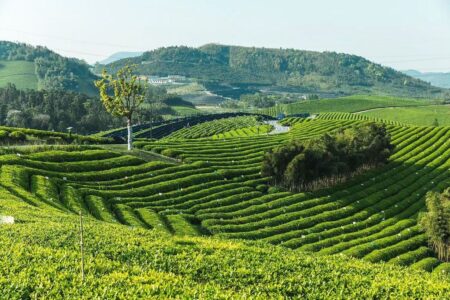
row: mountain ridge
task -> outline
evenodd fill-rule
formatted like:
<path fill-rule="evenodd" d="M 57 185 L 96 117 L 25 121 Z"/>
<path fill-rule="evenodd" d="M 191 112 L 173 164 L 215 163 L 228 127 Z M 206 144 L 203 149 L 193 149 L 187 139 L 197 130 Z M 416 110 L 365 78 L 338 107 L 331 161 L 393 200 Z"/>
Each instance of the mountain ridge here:
<path fill-rule="evenodd" d="M 435 86 L 449 89 L 450 87 L 450 72 L 422 72 L 415 70 L 404 70 L 403 73 L 421 80 L 428 82 L 433 85 Z"/>
<path fill-rule="evenodd" d="M 112 63 L 118 60 L 131 57 L 135 57 L 143 54 L 143 52 L 139 51 L 134 52 L 122 51 L 121 52 L 117 52 L 98 62 L 99 64 L 103 64 L 103 65 Z"/>

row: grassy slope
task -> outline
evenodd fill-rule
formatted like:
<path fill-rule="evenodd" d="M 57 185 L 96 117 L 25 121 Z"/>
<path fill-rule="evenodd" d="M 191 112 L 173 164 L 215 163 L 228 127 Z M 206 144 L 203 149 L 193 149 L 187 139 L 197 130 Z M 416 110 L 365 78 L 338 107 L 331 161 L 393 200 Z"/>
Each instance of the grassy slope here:
<path fill-rule="evenodd" d="M 85 219 L 84 234 L 86 280 L 83 285 L 80 281 L 80 258 L 78 242 L 78 218 L 74 215 L 61 213 L 51 209 L 39 209 L 31 207 L 0 188 L 1 201 L 0 214 L 15 216 L 17 223 L 13 225 L 0 225 L 0 289 L 3 299 L 49 298 L 64 299 L 84 299 L 101 298 L 105 299 L 168 298 L 210 299 L 227 298 L 274 298 L 283 297 L 351 299 L 374 298 L 415 298 L 442 299 L 450 293 L 450 283 L 446 278 L 399 267 L 380 264 L 372 264 L 340 256 L 320 257 L 286 249 L 261 244 L 227 241 L 205 238 L 172 237 L 152 231 L 99 222 L 89 218 Z"/>
<path fill-rule="evenodd" d="M 35 72 L 35 66 L 33 62 L 21 61 L 0 61 L 0 87 L 4 86 L 8 83 L 12 83 L 16 85 L 20 89 L 27 89 L 25 88 L 33 89 L 37 89 L 38 85 L 38 81 Z"/>
<path fill-rule="evenodd" d="M 375 117 L 404 123 L 424 126 L 428 126 L 433 125 L 435 119 L 437 119 L 440 126 L 450 126 L 450 105 L 438 105 L 440 106 L 418 107 L 410 107 L 388 108 L 378 109 L 371 111 L 365 112 L 362 114 L 371 117 Z"/>
<path fill-rule="evenodd" d="M 182 106 L 171 106 L 171 107 L 178 115 L 183 116 L 188 116 L 202 114 L 202 111 L 192 107 Z"/>
<path fill-rule="evenodd" d="M 414 106 L 435 104 L 435 101 L 404 98 L 399 98 L 383 96 L 376 96 L 357 95 L 332 99 L 325 99 L 304 101 L 292 104 L 285 105 L 281 105 L 276 108 L 272 108 L 262 111 L 273 115 L 279 112 L 283 112 L 287 114 L 293 114 L 309 112 L 309 113 L 332 112 L 356 112 L 376 108 L 398 106 Z"/>
<path fill-rule="evenodd" d="M 0 87 L 4 87 L 7 83 L 11 83 L 15 84 L 18 89 L 39 89 L 39 83 L 37 77 L 35 73 L 35 65 L 33 62 L 23 61 L 8 61 L 0 60 Z M 79 81 L 79 92 L 87 94 L 87 95 L 96 96 L 98 92 L 97 91 L 91 82 L 92 82 L 92 78 L 81 77 Z"/>

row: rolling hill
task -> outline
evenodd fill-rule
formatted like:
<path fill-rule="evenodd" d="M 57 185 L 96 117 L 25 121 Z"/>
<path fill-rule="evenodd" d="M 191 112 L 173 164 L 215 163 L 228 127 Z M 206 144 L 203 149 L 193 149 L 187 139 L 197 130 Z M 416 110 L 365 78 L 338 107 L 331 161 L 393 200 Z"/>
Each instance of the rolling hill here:
<path fill-rule="evenodd" d="M 162 48 L 144 53 L 140 56 L 120 60 L 108 65 L 107 68 L 114 70 L 126 64 L 138 64 L 139 73 L 146 75 L 156 75 L 163 76 L 176 74 L 195 78 L 207 85 L 209 89 L 216 93 L 223 93 L 229 96 L 239 96 L 240 94 L 262 90 L 286 91 L 302 93 L 332 93 L 336 95 L 362 93 L 375 93 L 397 95 L 439 97 L 445 90 L 434 87 L 427 83 L 409 76 L 390 68 L 369 61 L 359 56 L 330 52 L 318 52 L 288 49 L 271 49 L 209 44 L 198 48 L 180 47 Z"/>
<path fill-rule="evenodd" d="M 304 298 L 345 298 L 360 299 L 371 298 L 386 299 L 391 298 L 444 299 L 449 292 L 449 282 L 437 273 L 431 274 L 418 270 L 411 270 L 400 266 L 374 264 L 341 256 L 318 256 L 253 242 L 231 241 L 207 238 L 168 234 L 161 230 L 150 230 L 104 222 L 84 217 L 85 281 L 81 282 L 78 228 L 79 218 L 74 214 L 59 211 L 49 207 L 36 207 L 26 203 L 1 185 L 0 194 L 2 199 L 0 215 L 14 216 L 17 221 L 14 225 L 0 224 L 0 267 L 2 297 L 6 299 L 140 299 L 245 299 L 290 298 L 297 296 Z"/>
<path fill-rule="evenodd" d="M 377 108 L 398 107 L 410 107 L 425 106 L 443 103 L 439 100 L 432 100 L 409 98 L 405 98 L 386 96 L 364 95 L 354 95 L 350 96 L 329 99 L 307 100 L 289 104 L 283 104 L 268 108 L 257 110 L 264 114 L 276 116 L 281 113 L 288 115 L 305 113 L 316 114 L 314 113 L 335 112 L 350 112 L 348 113 L 360 112 Z"/>
<path fill-rule="evenodd" d="M 433 85 L 437 87 L 448 88 L 446 89 L 450 88 L 450 74 L 448 71 L 447 73 L 441 72 L 421 72 L 414 70 L 408 70 L 406 71 L 402 71 L 406 74 L 412 77 L 428 82 Z"/>
<path fill-rule="evenodd" d="M 13 83 L 20 89 L 38 89 L 38 81 L 37 77 L 35 73 L 35 66 L 34 62 L 24 61 L 12 61 L 0 60 L 0 87 L 6 86 L 9 83 Z"/>
<path fill-rule="evenodd" d="M 114 297 L 119 294 L 127 298 L 168 298 L 184 296 L 188 298 L 252 297 L 269 298 L 301 296 L 307 298 L 444 298 L 450 292 L 450 264 L 439 260 L 427 246 L 427 238 L 417 223 L 417 215 L 425 209 L 424 196 L 430 190 L 441 191 L 449 187 L 450 150 L 449 145 L 450 127 L 413 126 L 383 120 L 396 148 L 388 163 L 335 186 L 311 192 L 294 193 L 272 188 L 261 174 L 261 163 L 266 150 L 293 140 L 305 140 L 371 120 L 362 114 L 338 113 L 320 113 L 315 119 L 289 118 L 281 122 L 291 128 L 287 133 L 272 134 L 254 129 L 261 121 L 251 116 L 225 116 L 177 130 L 171 125 L 162 128 L 161 140 L 140 138 L 133 152 L 119 151 L 116 145 L 9 148 L 0 152 L 0 216 L 13 217 L 16 224 L 0 224 L 0 260 L 2 264 L 0 286 L 3 295 L 8 298 L 58 297 L 61 293 L 70 298 Z M 84 217 L 86 281 L 80 282 L 80 261 L 78 228 L 80 210 Z"/>
<path fill-rule="evenodd" d="M 431 190 L 442 190 L 449 186 L 449 127 L 427 127 L 400 125 L 394 122 L 386 122 L 396 148 L 388 164 L 372 170 L 334 187 L 313 192 L 294 193 L 270 188 L 268 179 L 260 175 L 262 159 L 265 151 L 294 139 L 303 140 L 367 121 L 362 115 L 324 115 L 314 119 L 290 119 L 291 129 L 288 133 L 269 135 L 265 133 L 244 134 L 246 129 L 256 124 L 250 119 L 241 119 L 240 127 L 230 127 L 238 121 L 228 122 L 227 118 L 184 129 L 158 141 L 142 139 L 134 144 L 145 153 L 155 153 L 174 158 L 173 162 L 148 161 L 123 153 L 93 148 L 69 153 L 54 151 L 24 152 L 21 156 L 7 153 L 0 157 L 2 186 L 31 205 L 42 208 L 49 206 L 66 213 L 81 211 L 99 220 L 147 229 L 152 228 L 174 235 L 209 235 L 229 239 L 261 240 L 267 243 L 319 254 L 343 254 L 370 262 L 387 262 L 394 265 L 404 265 L 430 271 L 436 268 L 449 268 L 447 264 L 436 259 L 428 249 L 426 237 L 417 224 L 417 214 L 424 209 L 424 195 Z M 230 129 L 240 130 L 241 134 L 212 138 L 213 134 L 230 132 Z"/>
<path fill-rule="evenodd" d="M 90 66 L 83 61 L 73 58 L 66 58 L 44 47 L 39 46 L 35 47 L 25 44 L 4 41 L 0 41 L 0 87 L 4 86 L 8 83 L 14 84 L 20 88 L 44 89 L 46 90 L 57 89 L 84 93 L 90 95 L 97 94 L 92 81 L 97 78 L 90 70 Z"/>

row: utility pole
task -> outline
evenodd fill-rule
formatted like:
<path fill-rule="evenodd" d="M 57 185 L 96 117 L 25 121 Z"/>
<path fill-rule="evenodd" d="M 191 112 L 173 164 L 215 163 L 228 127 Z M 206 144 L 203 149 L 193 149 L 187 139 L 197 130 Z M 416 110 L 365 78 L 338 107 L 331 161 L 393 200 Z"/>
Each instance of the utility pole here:
<path fill-rule="evenodd" d="M 84 253 L 83 234 L 83 222 L 82 213 L 81 209 L 79 214 L 80 218 L 80 244 L 81 262 L 81 276 L 82 282 L 83 284 L 85 279 L 84 268 Z"/>

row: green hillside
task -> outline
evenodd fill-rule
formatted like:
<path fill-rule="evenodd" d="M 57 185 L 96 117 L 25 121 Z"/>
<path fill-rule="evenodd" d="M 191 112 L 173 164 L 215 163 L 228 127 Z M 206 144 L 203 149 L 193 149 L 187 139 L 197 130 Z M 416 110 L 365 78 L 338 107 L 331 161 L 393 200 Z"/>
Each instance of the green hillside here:
<path fill-rule="evenodd" d="M 169 236 L 161 230 L 149 230 L 97 221 L 91 218 L 84 218 L 85 282 L 81 284 L 78 220 L 76 215 L 57 211 L 48 207 L 37 208 L 25 203 L 2 186 L 0 190 L 1 200 L 0 215 L 15 216 L 17 223 L 13 225 L 0 225 L 0 277 L 0 289 L 4 299 L 157 299 L 184 298 L 188 299 L 273 298 L 297 297 L 306 298 L 360 298 L 393 298 L 400 299 L 412 298 L 443 299 L 450 292 L 449 283 L 445 277 L 391 265 L 379 265 L 339 256 L 321 257 L 281 248 L 248 242 L 234 242 L 208 238 Z"/>
<path fill-rule="evenodd" d="M 450 126 L 450 105 L 432 105 L 434 106 L 420 107 L 403 107 L 389 108 L 377 109 L 365 112 L 363 114 L 370 117 L 382 118 L 387 120 L 391 120 L 409 124 L 425 126 L 430 126 L 435 125 L 436 119 L 439 126 Z"/>
<path fill-rule="evenodd" d="M 410 126 L 387 120 L 386 125 L 396 147 L 388 163 L 333 187 L 312 192 L 294 193 L 270 187 L 267 178 L 261 176 L 261 163 L 266 150 L 293 140 L 304 140 L 367 121 L 363 114 L 323 113 L 315 119 L 290 118 L 283 123 L 292 125 L 287 134 L 240 134 L 217 137 L 218 134 L 247 129 L 258 124 L 250 117 L 217 120 L 178 130 L 167 138 L 159 140 L 140 139 L 135 144 L 140 150 L 127 154 L 115 147 L 72 146 L 55 148 L 29 147 L 4 150 L 0 156 L 0 216 L 13 216 L 17 222 L 13 225 L 0 224 L 1 257 L 0 290 L 9 298 L 57 297 L 82 298 L 109 297 L 118 293 L 125 298 L 171 297 L 183 295 L 188 298 L 253 297 L 267 298 L 299 296 L 313 298 L 443 298 L 450 290 L 450 264 L 439 260 L 427 246 L 427 238 L 416 222 L 418 214 L 425 209 L 424 196 L 430 190 L 441 191 L 450 186 L 450 127 Z M 80 256 L 77 243 L 79 210 L 85 217 L 86 283 L 80 284 Z M 175 158 L 156 161 L 158 155 Z"/>
<path fill-rule="evenodd" d="M 272 49 L 209 44 L 198 48 L 180 47 L 161 48 L 153 51 L 146 52 L 141 56 L 123 59 L 106 66 L 110 69 L 116 69 L 130 63 L 138 64 L 140 73 L 146 75 L 158 75 L 163 76 L 175 74 L 195 78 L 205 83 L 210 90 L 221 95 L 235 97 L 245 93 L 251 93 L 263 89 L 273 89 L 273 87 L 284 87 L 286 92 L 290 90 L 300 93 L 325 93 L 342 94 L 369 93 L 373 92 L 383 94 L 435 97 L 444 93 L 443 89 L 433 87 L 428 83 L 411 77 L 395 70 L 371 62 L 359 56 L 329 52 L 318 52 L 288 49 Z"/>
<path fill-rule="evenodd" d="M 373 262 L 385 261 L 393 264 L 414 265 L 424 260 L 429 262 L 422 269 L 431 270 L 440 264 L 426 248 L 426 238 L 417 225 L 417 215 L 424 207 L 424 196 L 428 190 L 442 190 L 449 185 L 449 127 L 425 127 L 386 125 L 397 148 L 388 164 L 368 172 L 334 188 L 305 193 L 294 193 L 268 189 L 268 179 L 260 176 L 262 158 L 266 150 L 294 139 L 306 139 L 363 122 L 359 120 L 339 119 L 319 119 L 299 122 L 287 133 L 272 135 L 237 136 L 224 139 L 183 139 L 174 135 L 170 138 L 157 141 L 142 140 L 135 143 L 139 148 L 179 159 L 184 163 L 175 165 L 161 162 L 147 162 L 137 157 L 101 150 L 76 152 L 69 154 L 49 151 L 36 154 L 6 155 L 0 157 L 2 185 L 34 206 L 49 205 L 61 210 L 76 212 L 81 210 L 101 220 L 145 228 L 157 227 L 172 233 L 211 234 L 225 238 L 259 240 L 286 247 L 325 254 L 341 253 Z M 185 129 L 182 136 L 188 136 Z M 198 131 L 194 125 L 191 130 Z"/>
<path fill-rule="evenodd" d="M 13 83 L 20 89 L 38 89 L 38 80 L 35 73 L 35 66 L 33 62 L 23 61 L 12 61 L 0 60 L 0 87 L 6 86 L 9 83 Z"/>
<path fill-rule="evenodd" d="M 93 96 L 96 92 L 93 81 L 97 77 L 91 73 L 89 65 L 83 61 L 73 58 L 66 58 L 44 47 L 39 46 L 35 47 L 25 44 L 4 41 L 0 41 L 0 87 L 4 86 L 8 83 L 14 84 L 19 88 L 45 89 L 43 90 L 59 89 L 84 93 Z"/>
<path fill-rule="evenodd" d="M 263 113 L 275 116 L 280 113 L 283 113 L 287 115 L 293 114 L 310 113 L 310 114 L 327 112 L 359 112 L 377 108 L 406 106 L 422 106 L 440 103 L 442 101 L 436 100 L 431 100 L 408 98 L 404 98 L 385 96 L 361 95 L 350 96 L 330 99 L 306 100 L 290 104 L 282 104 L 266 109 L 259 110 Z"/>

